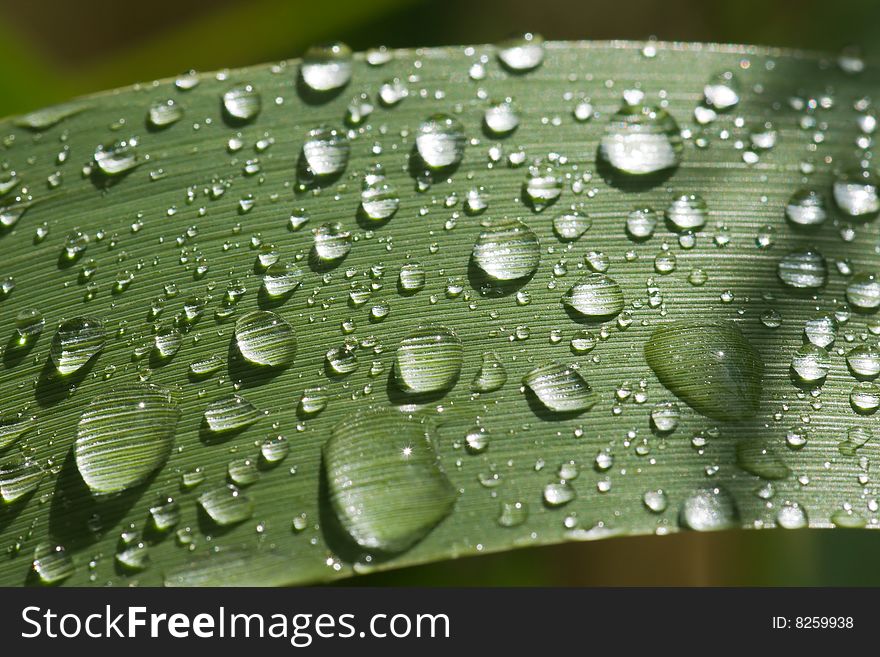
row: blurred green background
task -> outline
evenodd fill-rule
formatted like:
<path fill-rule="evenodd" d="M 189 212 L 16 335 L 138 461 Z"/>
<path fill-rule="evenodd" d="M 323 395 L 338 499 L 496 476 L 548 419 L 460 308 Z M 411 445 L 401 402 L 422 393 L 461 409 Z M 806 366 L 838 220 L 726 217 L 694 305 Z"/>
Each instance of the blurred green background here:
<path fill-rule="evenodd" d="M 701 0 L 628 0 L 624 3 L 570 0 L 336 0 L 332 3 L 306 0 L 153 0 L 137 3 L 102 0 L 0 0 L 0 116 L 15 114 L 102 89 L 171 76 L 189 69 L 209 70 L 296 57 L 311 43 L 340 39 L 359 51 L 375 45 L 402 47 L 494 42 L 516 32 L 535 31 L 550 39 L 658 39 L 762 44 L 838 52 L 844 46 L 859 45 L 869 60 L 880 56 L 880 0 L 739 0 L 730 3 Z M 872 565 L 880 552 L 880 531 L 765 531 L 614 539 L 516 551 L 361 577 L 344 585 L 784 585 L 880 585 L 880 570 Z"/>

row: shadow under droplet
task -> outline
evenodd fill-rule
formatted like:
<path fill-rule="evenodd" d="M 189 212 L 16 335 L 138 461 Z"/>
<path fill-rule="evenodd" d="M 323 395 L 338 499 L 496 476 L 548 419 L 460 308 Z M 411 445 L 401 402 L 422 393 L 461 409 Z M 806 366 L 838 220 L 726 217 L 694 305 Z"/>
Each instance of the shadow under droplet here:
<path fill-rule="evenodd" d="M 51 406 L 68 397 L 79 385 L 89 373 L 97 360 L 98 353 L 94 355 L 84 365 L 74 372 L 65 375 L 59 374 L 50 356 L 47 358 L 39 375 L 35 391 L 35 397 L 38 404 L 42 407 Z"/>
<path fill-rule="evenodd" d="M 56 481 L 49 512 L 49 532 L 52 537 L 60 542 L 70 551 L 93 543 L 93 535 L 89 527 L 96 523 L 100 528 L 108 529 L 116 526 L 145 492 L 162 468 L 157 468 L 144 482 L 120 493 L 99 497 L 93 495 L 83 480 L 76 465 L 74 447 L 70 447 Z"/>
<path fill-rule="evenodd" d="M 38 336 L 31 339 L 21 345 L 16 331 L 10 337 L 3 352 L 3 364 L 7 369 L 11 369 L 20 364 L 32 350 L 38 340 Z"/>

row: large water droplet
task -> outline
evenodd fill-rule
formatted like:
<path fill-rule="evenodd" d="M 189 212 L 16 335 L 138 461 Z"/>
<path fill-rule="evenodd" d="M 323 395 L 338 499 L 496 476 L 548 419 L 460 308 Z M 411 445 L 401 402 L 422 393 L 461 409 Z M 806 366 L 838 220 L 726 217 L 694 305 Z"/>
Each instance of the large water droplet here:
<path fill-rule="evenodd" d="M 643 105 L 641 96 L 633 102 L 626 100 L 622 106 L 611 118 L 600 144 L 600 156 L 614 169 L 625 174 L 634 175 L 651 174 L 678 166 L 681 160 L 682 144 L 679 125 L 664 109 Z"/>
<path fill-rule="evenodd" d="M 848 301 L 856 308 L 863 311 L 873 311 L 880 307 L 880 281 L 874 273 L 861 273 L 853 276 L 848 283 L 846 289 L 846 296 Z"/>
<path fill-rule="evenodd" d="M 656 328 L 645 346 L 645 356 L 648 364 L 664 386 L 700 413 L 717 420 L 738 421 L 754 416 L 759 409 L 762 387 L 763 365 L 760 355 L 733 322 L 718 320 L 677 320 Z"/>
<path fill-rule="evenodd" d="M 828 272 L 826 260 L 822 254 L 811 248 L 792 251 L 781 258 L 778 264 L 777 271 L 780 280 L 786 285 L 792 288 L 806 290 L 813 290 L 823 287 L 827 280 Z"/>
<path fill-rule="evenodd" d="M 813 189 L 802 189 L 795 192 L 791 197 L 785 207 L 785 214 L 789 221 L 798 226 L 810 227 L 822 224 L 826 219 L 828 214 L 825 197 L 821 192 Z"/>
<path fill-rule="evenodd" d="M 457 380 L 462 365 L 463 351 L 461 340 L 452 330 L 441 326 L 425 326 L 412 332 L 403 339 L 395 354 L 394 369 L 395 382 L 405 392 L 415 394 L 440 392 L 450 389 Z"/>
<path fill-rule="evenodd" d="M 351 249 L 352 239 L 351 232 L 344 229 L 340 222 L 322 224 L 321 226 L 313 230 L 314 244 L 314 253 L 318 259 L 327 263 L 333 263 L 341 260 L 347 256 Z"/>
<path fill-rule="evenodd" d="M 592 408 L 598 401 L 598 396 L 578 370 L 570 366 L 555 362 L 550 362 L 533 369 L 523 377 L 522 384 L 533 393 L 539 402 L 550 411 L 560 413 L 577 413 L 586 411 Z"/>
<path fill-rule="evenodd" d="M 681 232 L 686 231 L 698 231 L 706 224 L 708 209 L 706 202 L 701 196 L 694 194 L 685 194 L 675 198 L 671 203 L 666 212 L 666 216 L 674 229 Z"/>
<path fill-rule="evenodd" d="M 718 110 L 725 110 L 733 107 L 738 104 L 740 99 L 739 90 L 739 85 L 737 79 L 731 71 L 725 71 L 714 76 L 708 81 L 704 87 L 704 97 L 707 104 Z"/>
<path fill-rule="evenodd" d="M 118 141 L 109 146 L 99 145 L 96 149 L 93 156 L 95 164 L 100 172 L 106 176 L 117 176 L 129 172 L 139 165 L 140 161 L 137 152 L 137 139 L 133 139 Z"/>
<path fill-rule="evenodd" d="M 253 120 L 257 116 L 261 110 L 262 102 L 260 95 L 253 86 L 249 84 L 237 86 L 229 90 L 223 94 L 222 101 L 224 110 L 228 117 L 236 121 L 244 122 Z"/>
<path fill-rule="evenodd" d="M 373 221 L 388 221 L 397 211 L 400 204 L 400 199 L 396 188 L 386 180 L 384 176 L 378 173 L 371 173 L 364 177 L 361 194 L 361 211 L 364 217 Z"/>
<path fill-rule="evenodd" d="M 418 155 L 426 166 L 431 169 L 442 169 L 457 165 L 463 157 L 466 140 L 463 125 L 456 119 L 444 114 L 435 114 L 420 124 L 416 138 L 416 147 Z"/>
<path fill-rule="evenodd" d="M 0 499 L 7 504 L 15 503 L 34 492 L 39 485 L 45 473 L 38 463 L 29 459 L 13 459 L 0 464 Z"/>
<path fill-rule="evenodd" d="M 810 343 L 799 348 L 792 357 L 790 368 L 795 377 L 803 383 L 815 384 L 824 380 L 830 370 L 831 362 L 828 352 L 823 348 Z"/>
<path fill-rule="evenodd" d="M 216 433 L 223 433 L 241 430 L 255 423 L 261 416 L 260 411 L 244 398 L 239 395 L 233 394 L 210 403 L 204 412 L 205 424 L 210 431 Z"/>
<path fill-rule="evenodd" d="M 326 126 L 320 126 L 308 132 L 302 148 L 303 161 L 309 174 L 317 177 L 330 176 L 337 176 L 344 172 L 347 166 L 350 154 L 350 143 L 345 134 L 333 128 Z"/>
<path fill-rule="evenodd" d="M 85 409 L 78 423 L 74 453 L 77 467 L 84 481 L 94 494 L 107 494 L 120 492 L 142 483 L 163 464 L 170 454 L 180 413 L 168 390 L 153 386 L 130 386 L 96 397 Z"/>
<path fill-rule="evenodd" d="M 331 436 L 323 448 L 323 465 L 328 485 L 329 499 L 341 525 L 359 546 L 385 552 L 401 552 L 422 539 L 453 509 L 457 493 L 441 468 L 434 447 L 434 428 L 426 421 L 391 410 L 384 409 L 361 412 L 335 426 Z"/>
<path fill-rule="evenodd" d="M 527 278 L 534 274 L 540 262 L 540 246 L 537 236 L 527 225 L 516 219 L 504 219 L 484 223 L 484 229 L 480 234 L 474 245 L 472 253 L 473 263 L 492 279 L 503 281 L 512 281 Z"/>
<path fill-rule="evenodd" d="M 737 443 L 736 448 L 737 465 L 746 472 L 767 480 L 778 480 L 785 479 L 790 474 L 790 470 L 782 460 L 776 455 L 768 444 L 760 440 L 752 439 L 743 439 Z"/>
<path fill-rule="evenodd" d="M 180 120 L 183 116 L 183 109 L 177 102 L 172 99 L 156 102 L 151 105 L 148 112 L 148 123 L 155 128 L 162 128 L 170 126 Z"/>
<path fill-rule="evenodd" d="M 296 351 L 297 342 L 293 327 L 278 314 L 268 311 L 253 311 L 238 318 L 235 325 L 235 340 L 239 353 L 250 363 L 257 365 L 271 367 L 287 366 L 293 362 Z"/>
<path fill-rule="evenodd" d="M 526 33 L 507 39 L 498 44 L 498 57 L 502 64 L 510 71 L 516 73 L 523 73 L 534 69 L 542 64 L 544 57 L 544 39 L 540 34 L 532 33 Z"/>
<path fill-rule="evenodd" d="M 859 379 L 873 379 L 880 375 L 880 351 L 875 345 L 863 344 L 855 347 L 848 352 L 846 356 L 847 365 L 854 376 Z"/>
<path fill-rule="evenodd" d="M 106 336 L 102 322 L 98 319 L 87 317 L 78 317 L 66 321 L 61 324 L 53 337 L 50 349 L 50 356 L 58 372 L 63 375 L 70 374 L 77 371 L 102 350 L 105 344 Z"/>
<path fill-rule="evenodd" d="M 604 274 L 598 273 L 592 273 L 585 276 L 572 286 L 562 298 L 563 305 L 572 310 L 581 316 L 592 320 L 607 319 L 617 316 L 624 309 L 624 296 L 619 284 L 613 279 Z"/>
<path fill-rule="evenodd" d="M 250 518 L 253 513 L 253 502 L 241 491 L 233 485 L 224 485 L 202 493 L 198 498 L 198 502 L 203 511 L 219 526 L 231 526 L 242 522 Z"/>
<path fill-rule="evenodd" d="M 48 585 L 55 585 L 72 576 L 75 572 L 74 562 L 64 546 L 47 543 L 41 543 L 35 548 L 32 567 L 42 583 Z"/>
<path fill-rule="evenodd" d="M 321 93 L 331 92 L 342 88 L 350 81 L 352 74 L 352 51 L 346 44 L 339 42 L 313 46 L 305 52 L 300 68 L 300 74 L 303 81 L 310 90 Z"/>
<path fill-rule="evenodd" d="M 484 117 L 484 123 L 488 132 L 495 136 L 500 137 L 505 136 L 513 132 L 519 126 L 519 118 L 511 101 L 508 100 L 503 102 L 495 104 L 485 110 Z"/>
<path fill-rule="evenodd" d="M 701 489 L 695 492 L 684 501 L 680 509 L 679 520 L 682 527 L 697 531 L 714 531 L 733 528 L 739 525 L 739 511 L 733 498 L 721 487 Z"/>
<path fill-rule="evenodd" d="M 491 352 L 487 352 L 482 355 L 480 366 L 471 384 L 471 391 L 479 393 L 486 393 L 493 392 L 503 387 L 507 380 L 507 374 L 503 364 L 495 353 Z"/>
<path fill-rule="evenodd" d="M 880 197 L 878 197 L 878 187 L 880 183 L 875 173 L 869 170 L 853 169 L 844 172 L 838 175 L 833 184 L 833 195 L 838 207 L 851 217 L 865 219 L 870 218 L 880 210 Z"/>

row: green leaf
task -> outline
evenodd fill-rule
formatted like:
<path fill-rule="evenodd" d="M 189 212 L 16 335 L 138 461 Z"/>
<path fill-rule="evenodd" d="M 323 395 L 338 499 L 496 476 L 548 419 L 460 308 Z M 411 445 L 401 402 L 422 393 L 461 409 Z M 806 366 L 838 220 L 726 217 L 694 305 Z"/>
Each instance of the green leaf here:
<path fill-rule="evenodd" d="M 106 93 L 3 124 L 0 334 L 7 336 L 0 371 L 0 533 L 10 556 L 0 562 L 0 583 L 143 584 L 301 584 L 472 554 L 609 536 L 727 528 L 875 526 L 879 516 L 868 486 L 876 455 L 877 360 L 875 179 L 854 168 L 870 158 L 876 68 L 850 74 L 822 55 L 747 47 L 652 43 L 546 43 L 534 38 L 499 57 L 494 46 L 397 52 L 381 66 L 355 55 L 350 82 L 341 89 L 312 93 L 292 62 L 199 76 L 197 86 L 167 80 Z M 347 77 L 344 48 L 337 68 L 312 71 L 332 87 Z"/>

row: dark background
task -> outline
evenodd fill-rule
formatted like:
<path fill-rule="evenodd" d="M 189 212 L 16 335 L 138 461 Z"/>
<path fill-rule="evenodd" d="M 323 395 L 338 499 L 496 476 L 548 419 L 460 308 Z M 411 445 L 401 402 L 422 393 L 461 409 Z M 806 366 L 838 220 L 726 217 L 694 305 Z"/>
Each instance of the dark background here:
<path fill-rule="evenodd" d="M 359 50 L 378 45 L 401 47 L 495 42 L 515 32 L 535 31 L 550 39 L 649 39 L 749 43 L 838 52 L 844 46 L 859 45 L 869 60 L 880 56 L 880 0 L 735 0 L 627 0 L 620 2 L 579 0 L 215 0 L 0 0 L 0 117 L 103 89 L 175 75 L 189 69 L 208 70 L 297 57 L 311 43 L 339 39 Z M 459 585 L 830 585 L 880 585 L 880 531 L 769 531 L 613 539 L 587 544 L 572 544 L 473 558 L 357 578 L 350 584 Z"/>

